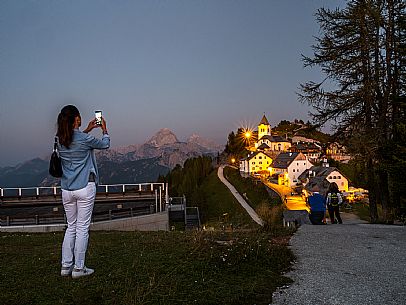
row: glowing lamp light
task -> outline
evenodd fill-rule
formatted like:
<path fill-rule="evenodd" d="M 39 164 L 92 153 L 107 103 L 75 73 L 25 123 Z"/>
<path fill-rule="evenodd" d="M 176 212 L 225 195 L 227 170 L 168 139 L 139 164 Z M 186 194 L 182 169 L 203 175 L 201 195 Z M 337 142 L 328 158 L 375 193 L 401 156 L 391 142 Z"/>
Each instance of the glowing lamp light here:
<path fill-rule="evenodd" d="M 235 161 L 235 158 L 232 158 L 231 161 L 233 163 L 235 163 L 236 159 Z"/>
<path fill-rule="evenodd" d="M 252 137 L 251 136 L 251 132 L 247 131 L 245 133 L 245 137 L 248 138 Z"/>

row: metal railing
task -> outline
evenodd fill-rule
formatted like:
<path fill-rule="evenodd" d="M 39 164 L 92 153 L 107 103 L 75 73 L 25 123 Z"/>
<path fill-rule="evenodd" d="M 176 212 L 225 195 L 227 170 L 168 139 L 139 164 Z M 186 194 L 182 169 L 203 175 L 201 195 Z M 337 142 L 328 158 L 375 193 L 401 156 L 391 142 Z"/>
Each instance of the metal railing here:
<path fill-rule="evenodd" d="M 127 183 L 125 184 L 103 184 L 97 186 L 97 194 L 96 201 L 102 205 L 117 201 L 117 208 L 110 209 L 99 212 L 94 212 L 92 221 L 96 221 L 109 220 L 157 213 L 165 211 L 169 202 L 168 185 L 164 183 L 143 183 L 133 184 Z M 61 198 L 61 186 L 38 187 L 22 187 L 0 188 L 0 207 L 7 209 L 19 208 L 19 203 L 21 203 L 21 207 L 28 209 L 29 213 L 21 214 L 17 216 L 12 212 L 6 212 L 0 213 L 0 226 L 27 225 L 38 225 L 58 223 L 66 223 L 65 214 L 57 211 L 58 206 L 62 205 Z M 53 209 L 51 215 L 47 209 L 45 214 L 41 213 L 37 214 L 32 209 L 38 205 L 42 210 L 46 203 Z M 135 199 L 137 203 L 141 200 L 147 200 L 151 203 L 146 207 L 141 207 L 133 206 Z"/>
<path fill-rule="evenodd" d="M 110 193 L 126 193 L 126 191 L 135 191 L 142 192 L 149 191 L 151 192 L 158 191 L 161 196 L 164 191 L 166 196 L 166 202 L 168 198 L 167 191 L 167 185 L 164 183 L 140 183 L 138 184 L 113 184 L 97 185 L 97 193 L 103 193 L 107 195 Z M 0 188 L 0 199 L 7 197 L 19 197 L 17 198 L 31 197 L 35 196 L 37 199 L 41 196 L 55 196 L 60 195 L 61 191 L 61 186 L 51 186 L 49 187 L 20 187 L 4 188 Z"/>
<path fill-rule="evenodd" d="M 36 215 L 28 215 L 23 217 L 9 216 L 0 217 L 0 227 L 5 226 L 32 225 L 62 224 L 66 224 L 66 214 L 60 214 L 52 216 L 35 214 Z M 105 211 L 99 212 L 94 212 L 92 215 L 92 223 L 102 221 L 111 220 L 134 217 L 151 214 L 155 213 L 155 207 L 152 205 L 146 206 L 132 208 L 116 209 L 114 210 L 110 209 Z"/>

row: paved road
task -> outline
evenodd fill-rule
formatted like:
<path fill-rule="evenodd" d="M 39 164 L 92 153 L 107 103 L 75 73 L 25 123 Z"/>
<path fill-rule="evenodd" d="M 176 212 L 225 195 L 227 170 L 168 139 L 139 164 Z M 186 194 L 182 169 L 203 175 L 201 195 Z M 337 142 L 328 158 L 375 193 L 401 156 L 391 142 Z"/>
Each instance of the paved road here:
<path fill-rule="evenodd" d="M 237 200 L 240 204 L 247 212 L 254 221 L 260 225 L 263 226 L 263 222 L 252 207 L 248 204 L 245 200 L 238 192 L 231 183 L 229 183 L 227 179 L 224 176 L 223 171 L 225 166 L 223 165 L 218 168 L 218 176 L 222 183 L 226 185 L 226 186 Z"/>
<path fill-rule="evenodd" d="M 396 226 L 374 225 L 364 223 L 351 214 L 342 213 L 344 224 L 319 226 L 307 225 L 302 225 L 291 240 L 291 247 L 297 257 L 297 263 L 293 266 L 293 270 L 286 275 L 295 281 L 289 288 L 280 290 L 274 294 L 273 304 L 284 305 L 365 305 L 376 304 L 395 305 L 406 304 L 406 227 Z"/>
<path fill-rule="evenodd" d="M 278 193 L 288 210 L 306 210 L 310 213 L 310 210 L 305 200 L 299 195 L 291 195 L 292 189 L 289 187 L 280 185 L 273 183 L 270 182 L 264 179 L 261 180 L 264 184 Z"/>

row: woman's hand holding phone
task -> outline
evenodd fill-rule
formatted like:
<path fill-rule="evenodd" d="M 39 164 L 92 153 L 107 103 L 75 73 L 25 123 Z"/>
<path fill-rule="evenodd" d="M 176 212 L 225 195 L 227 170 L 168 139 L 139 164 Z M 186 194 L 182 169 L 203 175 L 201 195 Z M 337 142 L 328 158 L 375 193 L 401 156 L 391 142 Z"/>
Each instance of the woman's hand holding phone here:
<path fill-rule="evenodd" d="M 107 132 L 106 121 L 105 121 L 103 116 L 102 115 L 102 111 L 98 110 L 96 110 L 95 113 L 95 118 L 89 122 L 88 126 L 87 127 L 83 132 L 85 133 L 89 133 L 91 131 L 95 128 L 101 128 L 103 132 L 103 134 L 107 134 Z"/>
<path fill-rule="evenodd" d="M 92 120 L 88 123 L 88 124 L 87 128 L 82 132 L 87 133 L 88 133 L 94 129 L 95 128 L 99 127 L 101 126 L 97 124 L 96 119 L 96 118 Z"/>

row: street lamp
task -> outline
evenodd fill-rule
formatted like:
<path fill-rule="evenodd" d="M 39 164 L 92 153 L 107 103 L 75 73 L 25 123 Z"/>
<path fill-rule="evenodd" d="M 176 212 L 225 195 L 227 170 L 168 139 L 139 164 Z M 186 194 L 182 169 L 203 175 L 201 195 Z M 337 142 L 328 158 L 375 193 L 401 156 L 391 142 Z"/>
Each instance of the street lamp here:
<path fill-rule="evenodd" d="M 246 129 L 244 134 L 246 145 L 247 143 L 248 150 L 250 150 L 251 143 L 250 143 L 251 141 L 250 140 L 252 136 L 252 132 L 248 129 Z"/>
<path fill-rule="evenodd" d="M 248 141 L 251 136 L 251 132 L 250 131 L 246 131 L 245 133 L 245 137 L 246 137 Z"/>

